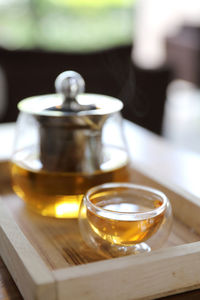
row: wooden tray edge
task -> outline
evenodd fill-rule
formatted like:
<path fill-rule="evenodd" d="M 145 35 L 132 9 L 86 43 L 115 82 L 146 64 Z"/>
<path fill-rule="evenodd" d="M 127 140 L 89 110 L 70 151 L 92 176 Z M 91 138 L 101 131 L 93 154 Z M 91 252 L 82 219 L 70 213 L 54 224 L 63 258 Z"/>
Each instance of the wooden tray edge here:
<path fill-rule="evenodd" d="M 156 298 L 199 288 L 200 286 L 200 275 L 199 271 L 200 267 L 200 242 L 196 242 L 185 245 L 162 249 L 146 254 L 141 254 L 137 256 L 129 256 L 98 262 L 91 263 L 86 265 L 76 266 L 69 270 L 63 269 L 52 271 L 57 282 L 58 296 L 58 300 L 70 299 L 68 300 L 77 299 L 108 299 L 112 300 L 117 299 L 156 299 Z"/>
<path fill-rule="evenodd" d="M 44 263 L 33 247 L 23 234 L 19 227 L 15 222 L 10 213 L 1 199 L 0 200 L 0 254 L 9 271 L 13 278 L 21 293 L 25 299 L 43 299 L 56 300 L 56 293 L 55 280 L 51 272 Z"/>

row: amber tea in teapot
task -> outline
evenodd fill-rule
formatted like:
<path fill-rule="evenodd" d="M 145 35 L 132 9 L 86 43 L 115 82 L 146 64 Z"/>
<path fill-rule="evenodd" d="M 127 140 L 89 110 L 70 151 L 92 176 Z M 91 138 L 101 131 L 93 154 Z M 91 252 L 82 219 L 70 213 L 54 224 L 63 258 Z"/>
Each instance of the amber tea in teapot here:
<path fill-rule="evenodd" d="M 23 100 L 18 105 L 20 112 L 17 122 L 15 145 L 11 163 L 13 188 L 17 195 L 24 200 L 29 207 L 42 215 L 60 218 L 77 218 L 80 204 L 83 194 L 91 187 L 106 182 L 127 181 L 129 176 L 128 156 L 121 125 L 121 118 L 120 111 L 123 105 L 120 100 L 107 96 L 92 94 L 83 94 L 84 82 L 80 75 L 72 71 L 68 71 L 59 75 L 56 80 L 56 87 L 58 94 L 33 97 Z"/>
<path fill-rule="evenodd" d="M 95 171 L 94 174 L 66 172 L 55 172 L 43 170 L 36 170 L 34 167 L 38 161 L 36 157 L 34 158 L 29 155 L 27 150 L 24 150 L 24 158 L 23 163 L 18 163 L 16 154 L 16 161 L 13 161 L 12 166 L 13 187 L 16 193 L 22 198 L 33 208 L 43 215 L 59 217 L 72 218 L 77 217 L 80 202 L 84 193 L 91 187 L 103 182 L 112 181 L 126 181 L 128 177 L 128 169 L 126 164 L 127 162 L 124 157 L 124 162 L 122 161 L 116 162 L 116 167 L 111 170 L 107 169 Z M 116 149 L 112 150 L 120 155 L 120 150 Z"/>

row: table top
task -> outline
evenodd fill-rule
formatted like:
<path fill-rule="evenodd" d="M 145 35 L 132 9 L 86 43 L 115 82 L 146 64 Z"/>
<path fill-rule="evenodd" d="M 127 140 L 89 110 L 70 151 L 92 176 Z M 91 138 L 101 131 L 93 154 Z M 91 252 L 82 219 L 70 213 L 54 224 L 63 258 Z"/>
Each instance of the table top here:
<path fill-rule="evenodd" d="M 124 121 L 124 130 L 128 147 L 129 153 L 134 164 L 138 169 L 147 174 L 156 174 L 156 177 L 162 178 L 162 180 L 178 186 L 198 197 L 200 196 L 200 187 L 198 173 L 200 166 L 200 155 L 191 152 L 187 152 L 171 144 L 166 140 L 161 137 L 154 134 L 145 129 L 138 126 L 128 121 Z M 14 300 L 22 299 L 22 297 L 4 264 L 0 258 L 0 300 L 16 299 Z M 15 123 L 7 124 L 0 125 L 0 138 L 1 142 L 0 153 L 0 161 L 5 161 L 10 158 L 12 151 L 12 146 L 14 141 Z M 183 294 L 165 297 L 171 299 L 191 299 L 200 299 L 200 291 L 198 290 L 192 292 L 188 292 Z"/>

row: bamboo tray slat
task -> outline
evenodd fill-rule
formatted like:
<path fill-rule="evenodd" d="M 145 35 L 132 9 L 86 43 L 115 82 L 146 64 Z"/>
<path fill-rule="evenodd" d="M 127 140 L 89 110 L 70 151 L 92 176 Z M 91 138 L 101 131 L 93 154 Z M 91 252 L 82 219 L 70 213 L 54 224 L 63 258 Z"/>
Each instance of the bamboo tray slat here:
<path fill-rule="evenodd" d="M 164 248 L 149 253 L 118 258 L 105 259 L 85 245 L 81 238 L 78 228 L 77 220 L 57 220 L 50 218 L 43 218 L 27 210 L 22 200 L 13 194 L 10 183 L 9 176 L 8 164 L 4 163 L 0 165 L 0 192 L 1 196 L 0 207 L 0 253 L 19 289 L 25 299 L 47 299 L 52 300 L 79 299 L 155 299 L 159 297 L 195 289 L 200 287 L 200 224 L 199 220 L 200 212 L 200 201 L 186 192 L 162 183 L 145 175 L 135 167 L 132 167 L 132 182 L 148 185 L 158 188 L 167 194 L 172 204 L 174 215 L 174 219 L 172 231 Z"/>

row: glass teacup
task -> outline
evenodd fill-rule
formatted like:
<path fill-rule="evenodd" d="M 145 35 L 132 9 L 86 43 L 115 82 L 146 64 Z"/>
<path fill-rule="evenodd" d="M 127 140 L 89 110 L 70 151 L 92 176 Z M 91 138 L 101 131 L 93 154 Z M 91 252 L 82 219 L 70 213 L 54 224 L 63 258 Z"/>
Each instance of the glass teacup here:
<path fill-rule="evenodd" d="M 123 255 L 134 254 L 151 251 L 162 246 L 167 239 L 170 232 L 172 221 L 172 211 L 170 203 L 165 194 L 160 191 L 150 187 L 128 183 L 107 183 L 92 188 L 87 192 L 83 198 L 79 214 L 79 225 L 82 236 L 87 245 L 94 248 L 99 252 L 107 257 L 114 257 Z"/>

